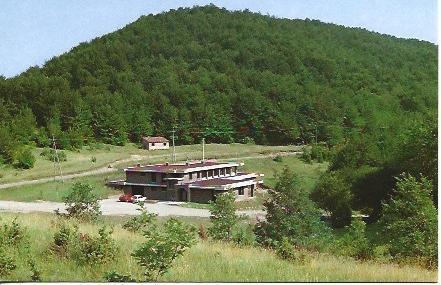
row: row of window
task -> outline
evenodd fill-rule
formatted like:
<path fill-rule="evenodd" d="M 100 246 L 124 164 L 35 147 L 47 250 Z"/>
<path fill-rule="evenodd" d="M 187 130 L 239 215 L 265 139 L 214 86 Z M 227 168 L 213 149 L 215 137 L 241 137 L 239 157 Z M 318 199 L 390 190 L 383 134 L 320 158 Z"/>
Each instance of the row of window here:
<path fill-rule="evenodd" d="M 220 168 L 222 169 L 207 170 L 195 172 L 190 172 L 189 175 L 189 180 L 193 180 L 194 178 L 199 179 L 202 177 L 203 178 L 209 178 L 223 176 L 232 174 L 231 173 L 231 168 Z"/>

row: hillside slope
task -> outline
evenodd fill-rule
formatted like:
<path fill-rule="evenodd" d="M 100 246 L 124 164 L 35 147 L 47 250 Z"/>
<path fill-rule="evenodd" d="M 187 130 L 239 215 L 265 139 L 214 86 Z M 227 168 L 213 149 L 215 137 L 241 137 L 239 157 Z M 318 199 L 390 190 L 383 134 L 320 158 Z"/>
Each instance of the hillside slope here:
<path fill-rule="evenodd" d="M 145 16 L 117 31 L 78 46 L 67 53 L 49 60 L 42 68 L 32 68 L 13 79 L 0 79 L 0 97 L 4 102 L 0 118 L 5 124 L 14 121 L 14 114 L 28 114 L 24 107 L 29 107 L 36 119 L 36 126 L 47 128 L 46 133 L 69 139 L 94 138 L 109 143 L 122 144 L 128 139 L 136 142 L 143 133 L 169 136 L 173 125 L 177 125 L 178 143 L 190 143 L 200 140 L 202 134 L 211 142 L 241 141 L 249 137 L 262 144 L 278 144 L 310 142 L 316 139 L 336 144 L 344 141 L 350 131 L 361 130 L 368 134 L 374 134 L 381 128 L 392 126 L 391 132 L 398 132 L 395 127 L 424 113 L 436 111 L 437 93 L 437 47 L 427 42 L 399 39 L 391 36 L 310 20 L 295 20 L 279 19 L 246 11 L 232 12 L 212 6 L 173 10 L 166 13 Z"/>

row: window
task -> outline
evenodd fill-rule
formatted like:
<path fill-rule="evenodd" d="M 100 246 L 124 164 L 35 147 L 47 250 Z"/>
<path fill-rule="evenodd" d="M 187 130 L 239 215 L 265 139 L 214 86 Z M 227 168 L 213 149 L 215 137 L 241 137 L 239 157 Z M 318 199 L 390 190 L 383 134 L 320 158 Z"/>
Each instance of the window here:
<path fill-rule="evenodd" d="M 214 170 L 214 176 L 219 176 L 219 169 L 215 169 L 217 170 Z"/>
<path fill-rule="evenodd" d="M 242 187 L 238 189 L 238 195 L 244 195 L 244 188 Z"/>
<path fill-rule="evenodd" d="M 209 170 L 208 172 L 208 176 L 211 177 L 213 177 L 213 170 Z"/>
<path fill-rule="evenodd" d="M 199 179 L 201 177 L 201 173 L 199 172 L 197 172 L 197 178 Z"/>
<path fill-rule="evenodd" d="M 193 173 L 189 173 L 189 179 L 192 180 L 193 178 Z"/>
<path fill-rule="evenodd" d="M 225 175 L 225 170 L 223 167 L 220 171 L 220 173 L 222 176 Z"/>
<path fill-rule="evenodd" d="M 203 171 L 202 176 L 203 174 L 203 178 L 207 178 L 207 171 Z"/>
<path fill-rule="evenodd" d="M 151 143 L 151 146 L 155 146 L 155 143 Z"/>
<path fill-rule="evenodd" d="M 163 145 L 164 146 L 168 145 L 164 142 Z"/>
<path fill-rule="evenodd" d="M 155 183 L 156 183 L 156 173 L 152 173 L 151 176 L 151 181 Z"/>
<path fill-rule="evenodd" d="M 230 175 L 231 171 L 231 168 L 226 168 L 226 175 Z"/>

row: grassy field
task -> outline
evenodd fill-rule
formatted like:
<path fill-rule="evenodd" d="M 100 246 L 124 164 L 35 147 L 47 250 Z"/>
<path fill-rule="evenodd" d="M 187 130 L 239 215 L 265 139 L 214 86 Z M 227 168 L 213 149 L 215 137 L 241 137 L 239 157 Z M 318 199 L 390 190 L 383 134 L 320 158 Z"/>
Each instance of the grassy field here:
<path fill-rule="evenodd" d="M 94 176 L 80 177 L 64 181 L 53 181 L 45 183 L 32 185 L 26 185 L 12 188 L 0 189 L 0 200 L 20 201 L 27 202 L 39 200 L 48 201 L 59 202 L 63 201 L 63 197 L 69 192 L 75 182 L 89 183 L 92 186 L 96 195 L 101 199 L 106 198 L 111 195 L 116 195 L 122 192 L 105 186 L 106 181 L 114 179 L 122 176 L 122 173 L 111 173 L 109 174 L 103 174 Z"/>
<path fill-rule="evenodd" d="M 140 148 L 134 144 L 128 144 L 125 146 L 115 146 L 101 144 L 93 148 L 87 146 L 78 151 L 65 151 L 67 157 L 67 161 L 61 163 L 61 166 L 63 174 L 71 174 L 108 166 L 110 163 L 114 166 L 121 167 L 132 165 L 135 163 L 153 163 L 171 161 L 172 150 L 166 150 L 148 151 Z M 269 146 L 238 144 L 207 144 L 205 148 L 205 156 L 207 159 L 218 158 L 232 158 L 262 154 L 266 154 L 299 150 L 299 147 L 293 146 Z M 33 153 L 37 159 L 33 168 L 28 170 L 20 170 L 10 166 L 0 166 L 0 183 L 6 183 L 54 176 L 54 163 L 41 156 L 42 148 L 34 148 Z M 182 161 L 189 159 L 200 159 L 202 156 L 202 149 L 200 145 L 184 145 L 176 147 L 176 154 L 177 160 Z M 96 158 L 96 162 L 92 162 L 92 157 Z"/>
<path fill-rule="evenodd" d="M 322 173 L 327 170 L 328 164 L 326 163 L 311 163 L 313 164 L 305 163 L 296 156 L 285 156 L 280 163 L 271 158 L 261 159 L 247 159 L 241 160 L 245 163 L 241 170 L 248 172 L 256 172 L 265 174 L 264 179 L 265 185 L 272 187 L 274 187 L 276 181 L 275 174 L 281 172 L 286 165 L 288 167 L 299 176 L 302 186 L 309 191 L 315 184 Z"/>
<path fill-rule="evenodd" d="M 323 254 L 313 253 L 308 254 L 308 261 L 304 263 L 297 263 L 279 259 L 273 252 L 255 247 L 240 248 L 230 244 L 205 241 L 200 241 L 183 255 L 183 257 L 176 260 L 171 270 L 160 279 L 160 281 L 201 281 L 205 282 L 218 281 L 258 282 L 271 281 L 301 281 L 305 282 L 314 281 L 341 281 L 394 282 L 437 281 L 437 275 L 436 271 L 429 271 L 418 267 L 355 261 L 349 258 L 337 257 Z M 121 273 L 128 273 L 137 278 L 141 278 L 141 269 L 130 255 L 133 250 L 143 240 L 142 236 L 123 230 L 120 225 L 125 219 L 121 217 L 114 219 L 108 217 L 103 222 L 114 227 L 113 236 L 121 248 L 114 262 L 102 265 L 93 265 L 89 264 L 81 266 L 70 260 L 61 259 L 47 250 L 53 241 L 53 235 L 55 231 L 55 216 L 50 214 L 22 214 L 18 215 L 2 213 L 0 223 L 11 221 L 17 215 L 19 221 L 27 228 L 27 233 L 30 238 L 30 252 L 41 272 L 42 281 L 92 281 L 97 282 L 104 281 L 103 276 L 105 271 L 116 270 Z M 1 281 L 29 281 L 31 273 L 25 257 L 17 257 L 17 270 Z M 97 233 L 97 225 L 80 224 L 80 232 Z M 196 219 L 195 224 L 201 222 Z"/>
<path fill-rule="evenodd" d="M 120 192 L 105 186 L 105 184 L 108 180 L 125 178 L 121 169 L 117 172 L 76 178 L 63 181 L 52 181 L 40 184 L 28 185 L 5 189 L 0 189 L 0 200 L 26 201 L 25 202 L 40 200 L 60 202 L 70 189 L 75 182 L 81 182 L 90 184 L 95 189 L 95 193 L 101 198 L 105 198 L 111 195 L 119 194 Z M 256 172 L 265 174 L 264 179 L 265 184 L 271 187 L 275 184 L 274 176 L 276 172 L 280 172 L 286 165 L 299 175 L 302 185 L 306 190 L 310 190 L 313 186 L 322 172 L 326 170 L 327 163 L 320 164 L 316 163 L 310 164 L 305 163 L 294 156 L 284 156 L 281 162 L 277 162 L 270 158 L 241 159 L 245 163 L 241 170 L 245 171 Z M 265 195 L 261 193 L 256 195 L 255 199 L 243 201 L 237 203 L 237 209 L 260 209 Z M 194 203 L 189 203 L 184 205 L 184 207 L 201 208 L 207 208 L 207 205 L 203 205 Z M 223 147 L 227 148 L 231 145 L 219 145 L 215 148 L 218 150 Z M 255 148 L 252 153 L 257 154 L 260 148 Z"/>

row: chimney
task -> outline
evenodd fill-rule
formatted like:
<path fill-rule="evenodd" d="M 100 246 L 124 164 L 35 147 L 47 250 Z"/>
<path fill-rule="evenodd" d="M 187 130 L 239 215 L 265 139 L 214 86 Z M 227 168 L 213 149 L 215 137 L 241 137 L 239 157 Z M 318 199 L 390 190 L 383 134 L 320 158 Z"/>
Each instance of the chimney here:
<path fill-rule="evenodd" d="M 167 166 L 170 164 L 167 162 L 164 164 Z"/>
<path fill-rule="evenodd" d="M 185 165 L 188 166 L 189 164 L 188 160 Z"/>
<path fill-rule="evenodd" d="M 138 162 L 137 167 L 141 167 L 141 163 L 140 165 Z"/>

